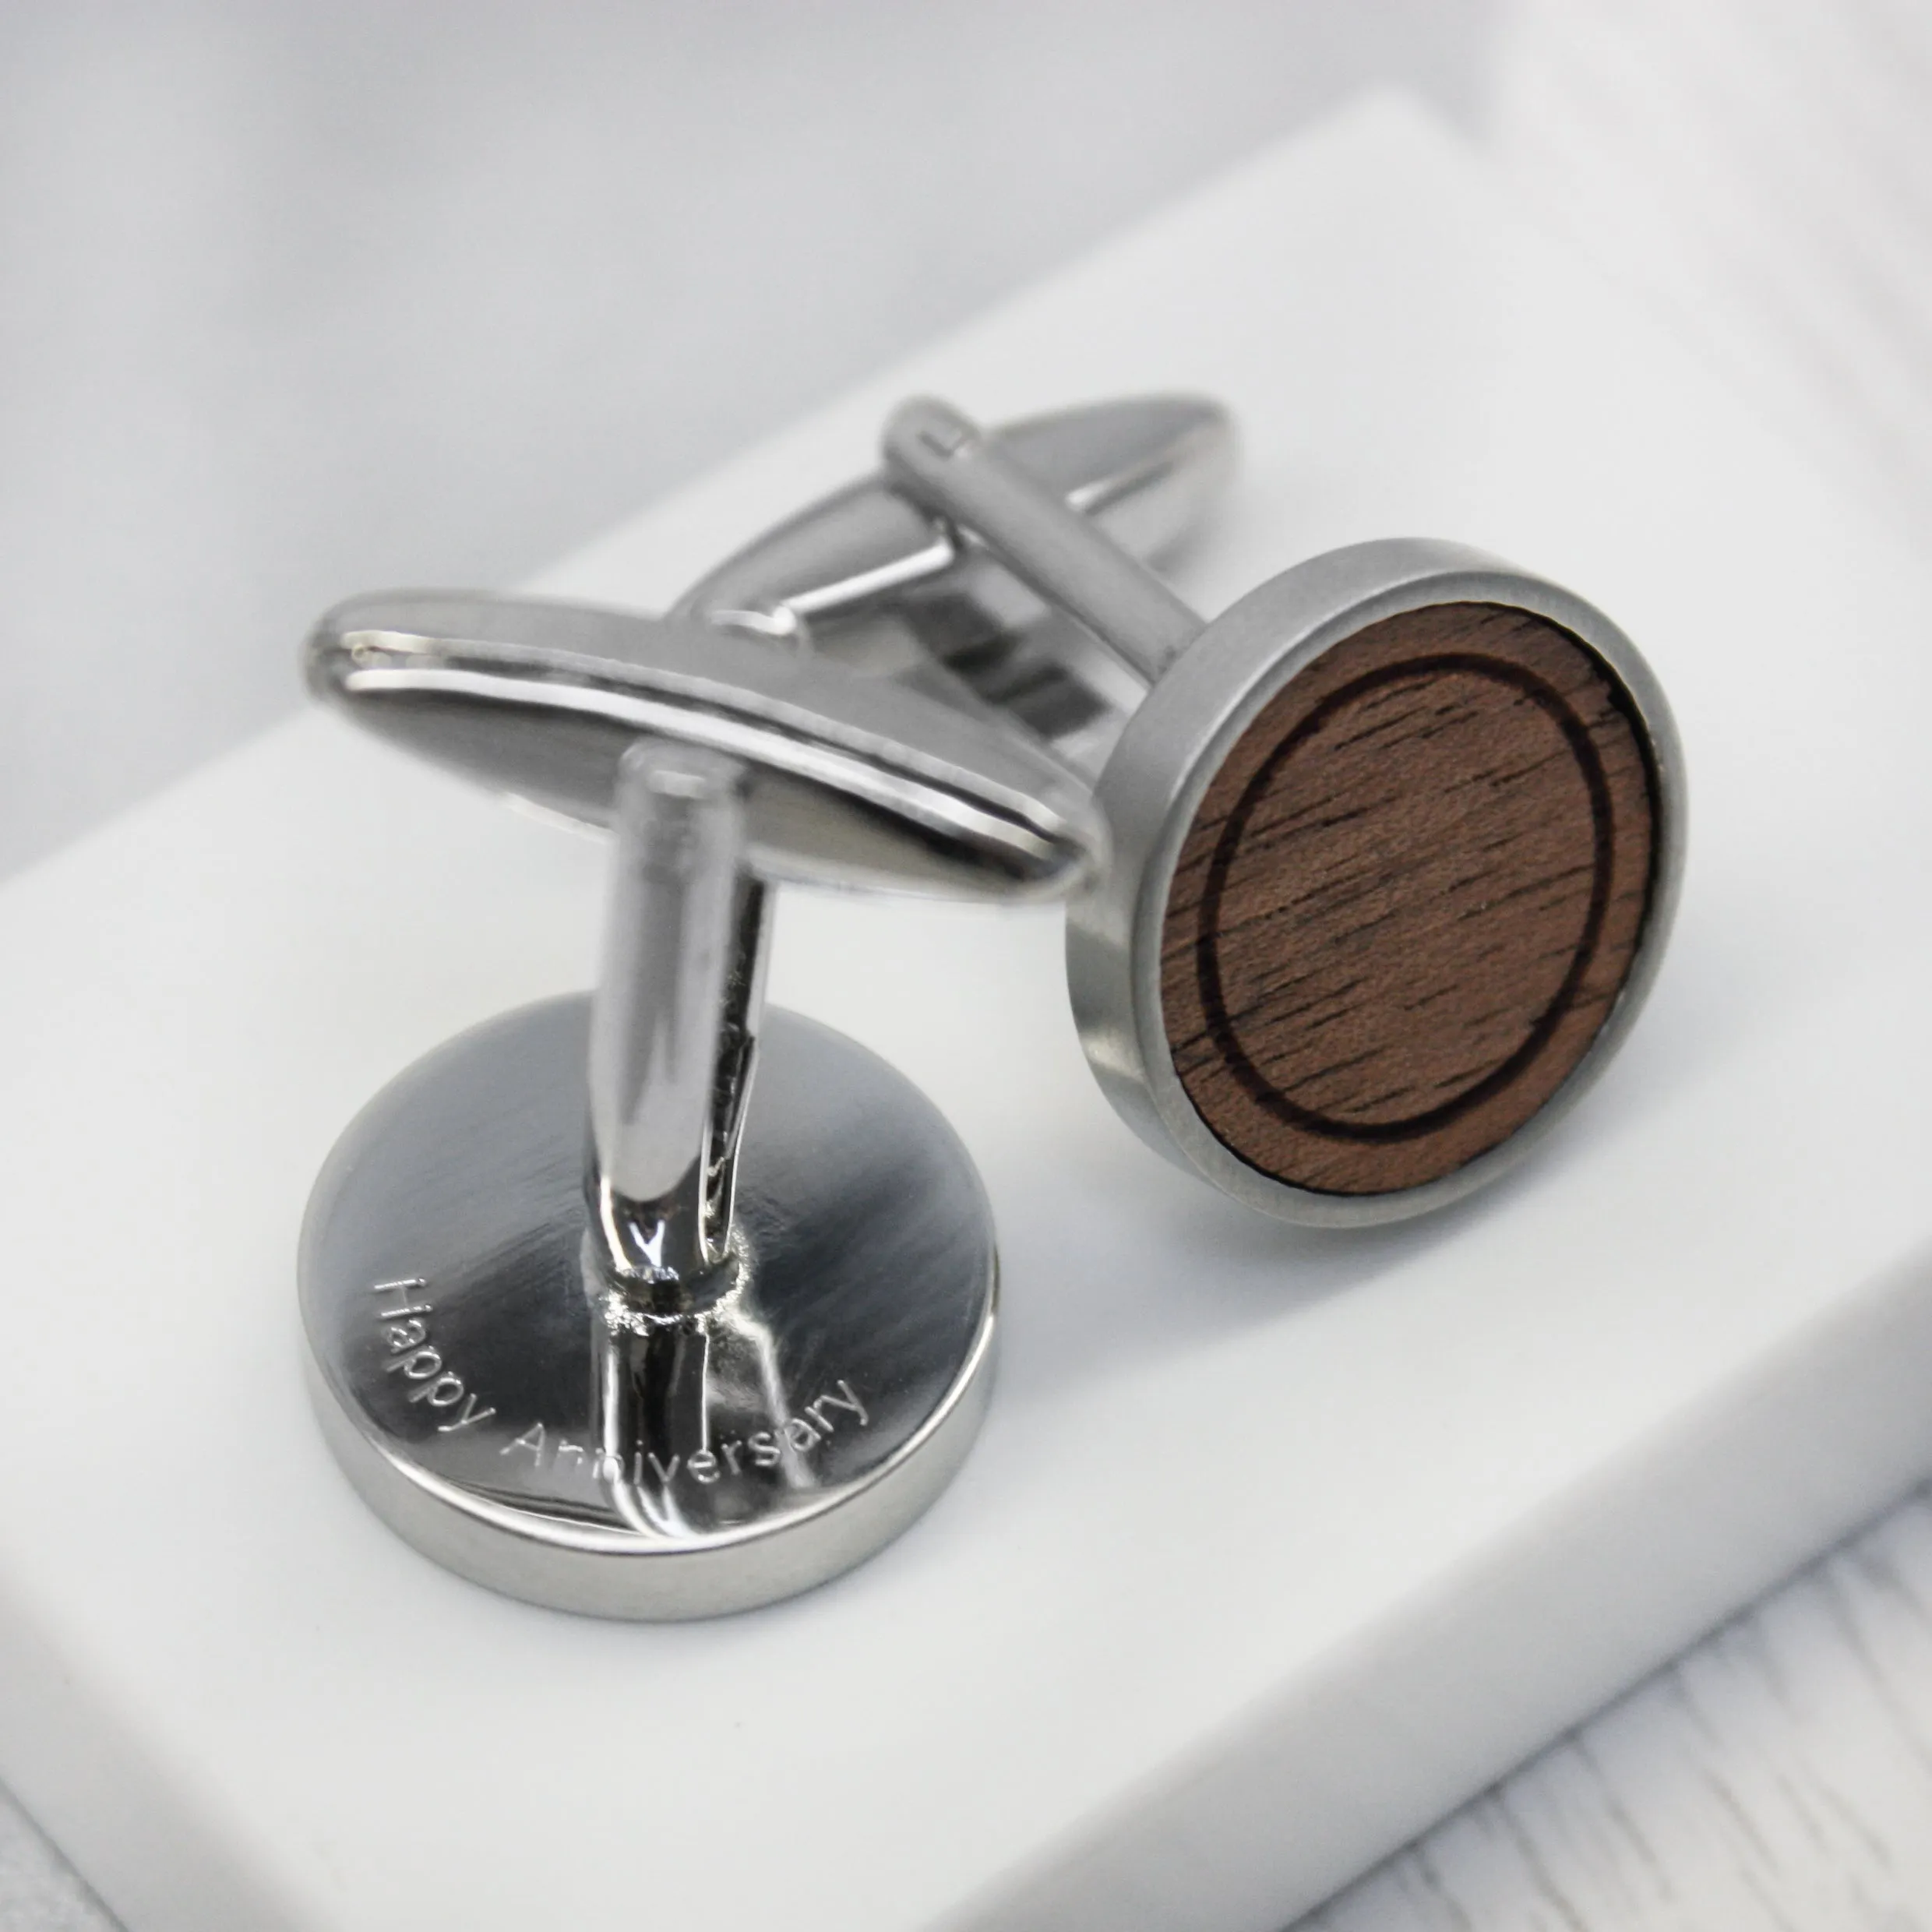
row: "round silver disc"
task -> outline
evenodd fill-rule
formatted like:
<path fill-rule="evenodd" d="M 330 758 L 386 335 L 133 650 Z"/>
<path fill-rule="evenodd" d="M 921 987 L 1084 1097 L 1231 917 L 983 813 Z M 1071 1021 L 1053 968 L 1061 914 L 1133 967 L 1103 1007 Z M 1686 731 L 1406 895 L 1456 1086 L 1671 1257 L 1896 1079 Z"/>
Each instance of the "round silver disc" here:
<path fill-rule="evenodd" d="M 767 1014 L 739 1167 L 732 1257 L 694 1312 L 654 1318 L 608 1297 L 585 1263 L 587 999 L 576 996 L 522 1009 L 464 1034 L 404 1071 L 365 1108 L 337 1144 L 312 1196 L 301 1248 L 301 1291 L 317 1409 L 332 1447 L 364 1498 L 405 1539 L 446 1567 L 513 1596 L 605 1616 L 677 1619 L 752 1607 L 804 1590 L 864 1559 L 908 1525 L 942 1490 L 970 1446 L 990 1393 L 997 1266 L 990 1211 L 971 1162 L 944 1119 L 901 1074 L 841 1035 L 782 1010 Z"/>

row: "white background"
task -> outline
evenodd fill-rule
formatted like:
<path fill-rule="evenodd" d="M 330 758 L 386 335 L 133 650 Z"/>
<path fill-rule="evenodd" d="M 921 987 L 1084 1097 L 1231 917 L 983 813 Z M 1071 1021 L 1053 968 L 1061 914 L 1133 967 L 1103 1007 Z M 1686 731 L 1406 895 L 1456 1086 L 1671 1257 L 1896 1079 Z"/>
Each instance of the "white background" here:
<path fill-rule="evenodd" d="M 316 608 L 345 592 L 388 581 L 509 583 L 700 468 L 1373 80 L 1408 85 L 1458 122 L 1543 210 L 1637 287 L 1879 516 L 1919 523 L 1932 490 L 1932 16 L 1910 0 L 1330 0 L 1180 5 L 1170 0 L 582 5 L 15 4 L 0 14 L 0 867 L 28 862 L 294 705 L 294 646 Z M 1439 1926 L 1905 1926 L 1932 1921 L 1932 1898 L 1901 1891 L 1902 1852 L 1932 1836 L 1932 1544 L 1919 1505 L 1648 1687 L 1333 1909 L 1337 1932 Z M 24 1826 L 0 1819 L 0 1921 L 11 1928 L 101 1922 Z"/>
<path fill-rule="evenodd" d="M 1486 37 L 1482 10 L 1463 0 L 1174 5 L 1171 0 L 858 0 L 556 5 L 499 0 L 249 5 L 244 0 L 9 0 L 0 16 L 0 616 L 7 674 L 0 726 L 0 866 L 32 857 L 295 705 L 294 647 L 316 612 L 353 590 L 393 582 L 509 584 L 692 474 L 1377 77 L 1410 79 L 1468 122 Z"/>

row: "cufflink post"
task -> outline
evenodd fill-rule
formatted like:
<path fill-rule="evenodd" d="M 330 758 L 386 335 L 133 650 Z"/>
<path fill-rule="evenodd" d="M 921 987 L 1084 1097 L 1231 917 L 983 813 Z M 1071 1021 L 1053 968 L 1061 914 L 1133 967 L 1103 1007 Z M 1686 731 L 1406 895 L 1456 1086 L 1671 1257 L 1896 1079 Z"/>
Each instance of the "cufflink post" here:
<path fill-rule="evenodd" d="M 594 1215 L 615 1290 L 654 1300 L 661 1288 L 676 1294 L 715 1271 L 726 1260 L 738 1138 L 749 1091 L 762 990 L 766 925 L 763 888 L 742 870 L 746 837 L 742 767 L 714 752 L 642 739 L 621 760 L 613 809 L 613 841 L 602 969 L 591 1015 L 589 1076 Z"/>

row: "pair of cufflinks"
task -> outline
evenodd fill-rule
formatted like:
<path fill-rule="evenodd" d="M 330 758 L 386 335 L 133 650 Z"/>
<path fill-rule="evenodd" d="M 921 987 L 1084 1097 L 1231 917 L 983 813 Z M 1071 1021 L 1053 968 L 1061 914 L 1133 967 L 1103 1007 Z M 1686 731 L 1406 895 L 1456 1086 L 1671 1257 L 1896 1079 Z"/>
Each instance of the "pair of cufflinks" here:
<path fill-rule="evenodd" d="M 301 1241 L 301 1287 L 318 1415 L 351 1480 L 393 1528 L 452 1570 L 527 1600 L 608 1616 L 690 1617 L 768 1603 L 846 1570 L 907 1526 L 957 1469 L 986 1407 L 996 1341 L 997 1260 L 989 1207 L 967 1154 L 941 1116 L 904 1077 L 843 1035 L 762 1001 L 770 890 L 778 883 L 1068 904 L 1068 979 L 1080 1037 L 1108 1098 L 1154 1149 L 1261 1211 L 1288 1221 L 1356 1226 L 1428 1211 L 1514 1166 L 1601 1070 L 1641 1006 L 1671 924 L 1683 848 L 1682 760 L 1666 700 L 1634 647 L 1599 612 L 1563 589 L 1460 546 L 1406 539 L 1353 545 L 1289 569 L 1205 624 L 1144 565 L 1192 528 L 1232 466 L 1231 425 L 1211 403 L 1155 397 L 1065 411 L 986 434 L 940 403 L 908 403 L 886 427 L 883 471 L 813 506 L 710 573 L 661 619 L 559 603 L 425 593 L 358 598 L 326 615 L 307 645 L 311 688 L 372 732 L 478 781 L 613 833 L 601 975 L 594 994 L 542 1002 L 467 1032 L 402 1074 L 349 1126 L 318 1179 Z"/>

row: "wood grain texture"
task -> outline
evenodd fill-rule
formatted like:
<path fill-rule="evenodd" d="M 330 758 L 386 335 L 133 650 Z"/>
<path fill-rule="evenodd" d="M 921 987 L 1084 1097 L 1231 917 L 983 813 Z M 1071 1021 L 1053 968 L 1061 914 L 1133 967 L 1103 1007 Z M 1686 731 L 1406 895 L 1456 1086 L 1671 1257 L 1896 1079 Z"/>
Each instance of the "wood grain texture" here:
<path fill-rule="evenodd" d="M 1932 1923 L 1932 1504 L 1923 1493 L 1817 1564 L 1466 1807 L 1303 1923 L 1300 1932 L 1919 1932 Z"/>
<path fill-rule="evenodd" d="M 1654 777 L 1620 686 L 1595 656 L 1557 626 L 1518 609 L 1458 602 L 1398 615 L 1346 637 L 1293 678 L 1259 713 L 1210 785 L 1182 848 L 1164 921 L 1163 1015 L 1176 1073 L 1207 1126 L 1239 1157 L 1276 1179 L 1345 1195 L 1389 1192 L 1437 1179 L 1504 1141 L 1542 1107 L 1588 1049 L 1611 1009 L 1641 946 L 1652 884 Z"/>
<path fill-rule="evenodd" d="M 0 1791 L 0 1932 L 118 1932 L 117 1923 L 85 1884 L 3 1789 Z"/>

